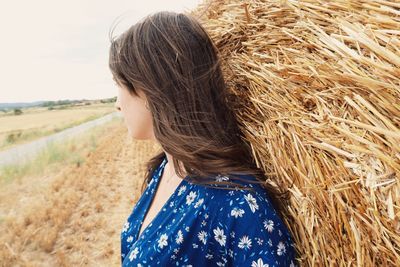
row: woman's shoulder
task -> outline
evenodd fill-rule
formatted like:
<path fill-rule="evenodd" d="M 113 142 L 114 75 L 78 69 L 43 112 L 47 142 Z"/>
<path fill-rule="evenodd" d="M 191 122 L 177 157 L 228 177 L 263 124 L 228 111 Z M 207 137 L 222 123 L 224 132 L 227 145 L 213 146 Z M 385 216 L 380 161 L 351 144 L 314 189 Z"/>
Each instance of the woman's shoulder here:
<path fill-rule="evenodd" d="M 240 179 L 238 180 L 234 179 L 230 176 L 217 175 L 213 180 L 220 182 L 232 182 L 235 184 L 226 184 L 210 183 L 208 186 L 193 184 L 193 187 L 215 203 L 218 203 L 215 208 L 223 206 L 233 206 L 234 204 L 238 205 L 249 204 L 252 211 L 258 210 L 259 203 L 264 208 L 271 209 L 274 213 L 274 208 L 270 199 L 265 189 L 261 185 L 259 181 L 252 175 L 238 175 Z M 240 188 L 236 185 L 242 186 Z"/>
<path fill-rule="evenodd" d="M 276 234 L 280 235 L 284 235 L 288 232 L 282 219 L 277 212 L 266 191 L 260 184 L 245 183 L 241 184 L 248 188 L 246 189 L 229 189 L 217 187 L 207 187 L 203 185 L 192 184 L 188 187 L 184 186 L 178 189 L 178 195 L 184 193 L 186 194 L 187 203 L 195 202 L 194 208 L 198 208 L 199 204 L 204 205 L 211 217 L 215 217 L 215 221 L 219 220 L 232 225 L 229 227 L 245 227 L 249 225 L 255 226 L 253 222 L 259 222 L 262 227 L 270 234 L 274 235 L 276 230 Z M 228 178 L 219 176 L 217 179 L 223 180 Z M 255 179 L 255 177 L 246 177 L 249 179 Z M 270 226 L 272 221 L 274 227 Z"/>
<path fill-rule="evenodd" d="M 261 261 L 270 266 L 290 266 L 292 259 L 294 267 L 294 257 L 295 253 L 294 244 L 291 236 L 285 224 L 276 211 L 266 192 L 260 185 L 254 184 L 249 184 L 247 186 L 256 190 L 252 191 L 243 189 L 237 190 L 229 190 L 225 189 L 200 187 L 198 192 L 208 216 L 210 225 L 208 229 L 209 242 L 217 249 L 221 249 L 221 253 L 226 248 L 238 264 L 250 264 L 248 266 Z M 251 255 L 259 255 L 258 259 L 249 256 Z"/>
<path fill-rule="evenodd" d="M 269 218 L 271 219 L 280 220 L 279 216 L 265 189 L 260 184 L 241 182 L 241 184 L 247 189 L 233 189 L 209 188 L 201 187 L 203 188 L 199 191 L 206 196 L 205 203 L 209 203 L 210 209 L 216 209 L 215 214 L 225 220 L 240 220 L 244 223 L 251 223 L 252 219 L 258 218 L 261 219 Z M 248 179 L 252 180 L 256 178 L 248 176 Z"/>

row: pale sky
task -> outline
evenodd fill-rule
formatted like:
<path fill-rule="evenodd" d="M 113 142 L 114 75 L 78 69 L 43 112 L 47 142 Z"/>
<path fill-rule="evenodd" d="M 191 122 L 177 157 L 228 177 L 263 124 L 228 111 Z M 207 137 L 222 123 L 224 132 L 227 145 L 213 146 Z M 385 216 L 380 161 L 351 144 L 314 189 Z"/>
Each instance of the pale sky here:
<path fill-rule="evenodd" d="M 148 0 L 142 1 L 108 0 L 34 0 L 16 0 L 10 1 L 0 0 L 0 103 L 9 102 L 29 102 L 41 100 L 78 99 L 95 99 L 113 97 L 117 94 L 108 66 L 109 32 L 110 28 L 121 15 L 124 17 L 115 30 L 113 36 L 118 35 L 144 16 L 150 13 L 163 10 L 182 11 L 194 9 L 201 0 Z"/>

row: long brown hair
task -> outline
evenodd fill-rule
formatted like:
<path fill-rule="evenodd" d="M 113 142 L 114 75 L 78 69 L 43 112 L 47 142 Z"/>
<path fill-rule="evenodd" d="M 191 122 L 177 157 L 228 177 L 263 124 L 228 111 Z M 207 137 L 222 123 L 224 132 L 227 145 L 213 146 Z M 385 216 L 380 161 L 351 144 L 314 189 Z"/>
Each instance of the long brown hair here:
<path fill-rule="evenodd" d="M 277 200 L 278 193 L 277 189 L 268 184 L 265 174 L 256 164 L 251 152 L 251 146 L 244 137 L 234 113 L 229 104 L 229 95 L 221 68 L 221 59 L 218 55 L 218 50 L 205 30 L 196 18 L 189 14 L 166 11 L 149 14 L 131 27 L 117 38 L 110 37 L 111 43 L 109 59 L 109 66 L 115 81 L 127 89 L 134 96 L 138 96 L 137 88 L 145 93 L 153 119 L 154 135 L 164 150 L 148 161 L 146 177 L 142 185 L 142 193 L 152 178 L 152 174 L 165 157 L 164 151 L 172 155 L 174 166 L 178 176 L 186 178 L 180 166 L 182 164 L 191 182 L 208 186 L 223 184 L 246 190 L 252 190 L 230 180 L 244 180 L 233 174 L 253 175 L 266 191 L 280 213 L 283 199 Z M 229 176 L 229 180 L 220 182 L 208 179 L 218 175 Z M 232 189 L 227 186 L 220 189 Z M 254 181 L 245 180 L 249 183 Z"/>

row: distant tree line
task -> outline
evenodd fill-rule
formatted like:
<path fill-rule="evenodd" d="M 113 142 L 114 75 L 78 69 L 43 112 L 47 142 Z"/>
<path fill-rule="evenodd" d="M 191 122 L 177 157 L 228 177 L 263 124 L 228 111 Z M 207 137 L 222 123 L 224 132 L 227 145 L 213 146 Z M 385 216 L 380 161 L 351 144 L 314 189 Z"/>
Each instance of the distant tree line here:
<path fill-rule="evenodd" d="M 116 95 L 115 97 L 103 99 L 100 100 L 101 103 L 111 103 L 116 102 L 116 97 L 117 99 Z"/>
<path fill-rule="evenodd" d="M 19 108 L 13 108 L 12 110 L 14 114 L 15 115 L 20 115 L 24 112 Z M 7 112 L 11 110 L 7 109 L 0 109 L 0 111 L 1 111 L 5 113 L 9 113 Z"/>
<path fill-rule="evenodd" d="M 47 101 L 40 105 L 40 106 L 45 107 L 58 106 L 65 105 L 69 105 L 84 102 L 81 100 L 60 100 L 56 101 Z"/>
<path fill-rule="evenodd" d="M 87 99 L 79 100 L 64 100 L 50 101 L 46 101 L 36 106 L 42 107 L 46 107 L 49 109 L 47 110 L 64 109 L 77 105 L 89 105 L 98 101 L 102 103 L 112 103 L 116 102 L 117 97 L 115 96 L 116 97 L 102 99 L 98 100 L 85 100 Z M 0 112 L 7 113 L 10 111 L 15 115 L 21 115 L 23 112 L 24 107 L 15 107 L 13 108 L 0 108 Z"/>
<path fill-rule="evenodd" d="M 40 106 L 45 107 L 66 106 L 70 106 L 83 103 L 81 104 L 90 105 L 91 103 L 87 101 L 89 100 L 60 100 L 56 101 L 47 101 L 40 105 Z M 111 103 L 115 102 L 117 97 L 111 97 L 113 98 L 109 98 L 101 99 L 100 102 L 103 103 Z"/>

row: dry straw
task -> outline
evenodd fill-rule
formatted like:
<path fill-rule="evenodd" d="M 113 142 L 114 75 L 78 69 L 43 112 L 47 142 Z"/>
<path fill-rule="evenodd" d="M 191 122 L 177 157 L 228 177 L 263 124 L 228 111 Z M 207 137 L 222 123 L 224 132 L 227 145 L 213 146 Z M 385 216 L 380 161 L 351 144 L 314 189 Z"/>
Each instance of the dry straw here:
<path fill-rule="evenodd" d="M 217 45 L 223 60 L 223 67 L 230 90 L 240 101 L 232 102 L 242 123 L 243 130 L 253 147 L 253 153 L 258 163 L 281 187 L 290 189 L 291 198 L 285 219 L 294 237 L 302 266 L 400 266 L 400 129 L 400 1 L 337 0 L 333 1 L 308 0 L 304 1 L 259 1 L 223 0 L 205 2 L 192 12 L 200 18 Z"/>

